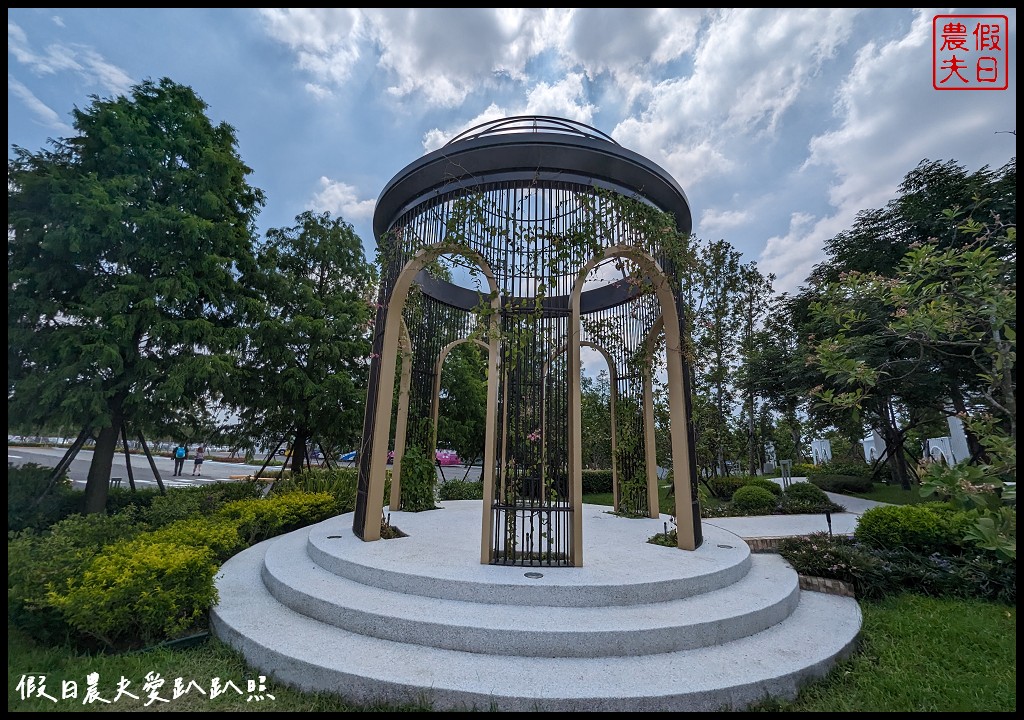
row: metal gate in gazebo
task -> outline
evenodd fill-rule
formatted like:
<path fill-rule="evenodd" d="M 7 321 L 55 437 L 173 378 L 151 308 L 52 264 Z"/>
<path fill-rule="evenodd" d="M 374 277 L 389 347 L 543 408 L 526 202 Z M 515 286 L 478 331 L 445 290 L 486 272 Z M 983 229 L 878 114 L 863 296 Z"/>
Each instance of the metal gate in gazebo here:
<path fill-rule="evenodd" d="M 476 127 L 406 167 L 383 189 L 373 219 L 382 271 L 353 531 L 366 541 L 379 539 L 389 441 L 395 438 L 391 509 L 402 509 L 401 486 L 412 459 L 433 458 L 436 442 L 438 378 L 447 353 L 461 342 L 475 342 L 487 349 L 487 408 L 482 474 L 483 489 L 481 563 L 519 566 L 582 566 L 581 352 L 588 348 L 606 358 L 611 379 L 613 486 L 616 513 L 637 517 L 659 517 L 651 382 L 657 357 L 667 377 L 678 546 L 690 550 L 701 544 L 691 432 L 688 370 L 683 351 L 684 319 L 678 293 L 678 249 L 691 230 L 690 210 L 682 190 L 662 169 L 593 128 L 557 117 L 513 117 Z M 398 411 L 392 412 L 396 375 L 399 367 Z"/>

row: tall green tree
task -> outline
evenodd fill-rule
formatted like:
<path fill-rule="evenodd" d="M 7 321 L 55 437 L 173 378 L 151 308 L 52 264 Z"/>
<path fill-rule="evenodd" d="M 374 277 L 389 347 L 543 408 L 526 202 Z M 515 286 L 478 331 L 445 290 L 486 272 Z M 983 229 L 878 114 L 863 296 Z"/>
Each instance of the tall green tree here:
<path fill-rule="evenodd" d="M 753 385 L 758 396 L 763 400 L 765 408 L 778 418 L 773 429 L 773 438 L 778 460 L 789 459 L 798 462 L 804 462 L 803 445 L 804 423 L 800 418 L 806 414 L 808 392 L 817 382 L 807 385 L 806 353 L 801 352 L 801 344 L 797 334 L 793 315 L 792 298 L 786 293 L 771 297 L 767 302 L 763 325 L 755 331 L 749 352 L 745 354 L 741 375 L 743 382 Z"/>
<path fill-rule="evenodd" d="M 711 468 L 717 474 L 727 475 L 726 459 L 730 452 L 735 393 L 735 372 L 739 357 L 738 332 L 741 325 L 740 298 L 742 283 L 742 255 L 725 240 L 696 244 L 694 265 L 691 272 L 683 276 L 683 295 L 687 302 L 693 351 L 694 387 L 694 423 L 699 465 Z M 696 396 L 707 396 L 706 403 Z M 711 458 L 701 457 L 707 452 L 711 453 Z"/>
<path fill-rule="evenodd" d="M 809 279 L 809 287 L 795 299 L 795 313 L 801 338 L 813 337 L 811 353 L 821 359 L 829 354 L 831 345 L 823 342 L 841 332 L 841 345 L 858 342 L 862 360 L 870 367 L 886 369 L 880 383 L 867 401 L 858 405 L 871 426 L 883 435 L 893 477 L 909 484 L 909 473 L 903 462 L 903 444 L 910 429 L 949 406 L 957 412 L 967 412 L 969 398 L 979 390 L 979 380 L 969 356 L 955 351 L 935 352 L 936 348 L 917 347 L 882 331 L 886 318 L 893 309 L 881 296 L 844 297 L 843 283 L 854 273 L 868 273 L 891 279 L 911 249 L 926 244 L 956 253 L 974 240 L 960 222 L 966 217 L 1015 225 L 1016 203 L 1015 158 L 996 171 L 985 167 L 971 174 L 955 161 L 942 163 L 925 160 L 904 177 L 897 196 L 881 209 L 860 212 L 852 228 L 832 238 L 826 245 L 828 259 L 815 268 Z M 829 384 L 840 376 L 833 374 L 821 387 L 844 398 L 849 389 Z M 828 309 L 845 305 L 853 314 L 841 319 Z M 968 435 L 973 448 L 979 448 L 977 439 Z M 836 408 L 835 403 L 826 403 L 820 409 Z M 808 312 L 816 304 L 818 312 Z"/>
<path fill-rule="evenodd" d="M 743 413 L 745 417 L 747 430 L 747 465 L 749 475 L 760 472 L 762 455 L 757 430 L 758 402 L 760 396 L 758 380 L 749 369 L 758 351 L 759 335 L 768 311 L 773 293 L 772 285 L 775 275 L 763 275 L 753 262 L 741 267 L 736 311 L 739 318 L 739 346 L 740 364 L 736 373 L 736 384 L 743 396 Z"/>
<path fill-rule="evenodd" d="M 361 432 L 366 395 L 366 381 L 370 352 L 371 307 L 376 290 L 375 267 L 366 260 L 361 240 L 349 223 L 326 212 L 306 211 L 295 217 L 295 226 L 270 229 L 257 251 L 256 268 L 242 279 L 260 301 L 259 311 L 253 315 L 242 342 L 239 379 L 233 395 L 234 402 L 245 410 L 239 414 L 241 433 L 275 445 L 285 438 L 292 441 L 291 469 L 300 471 L 306 462 L 306 450 L 312 439 L 328 448 L 355 447 Z"/>
<path fill-rule="evenodd" d="M 234 129 L 225 123 L 214 124 L 206 114 L 207 105 L 192 89 L 165 78 L 135 85 L 128 96 L 103 99 L 93 96 L 88 107 L 72 111 L 75 136 L 50 141 L 52 148 L 33 152 L 15 145 L 8 166 L 9 415 L 25 425 L 64 424 L 88 429 L 98 437 L 85 491 L 86 512 L 104 512 L 114 448 L 123 423 L 135 428 L 171 427 L 218 392 L 219 382 L 235 364 L 228 352 L 241 303 L 237 276 L 251 266 L 255 218 L 264 203 L 263 193 L 246 182 L 251 170 L 239 157 Z"/>
<path fill-rule="evenodd" d="M 439 400 L 437 437 L 438 444 L 450 447 L 469 465 L 483 457 L 485 444 L 487 385 L 487 353 L 475 342 L 467 342 L 455 347 L 446 358 L 441 374 L 441 391 Z"/>
<path fill-rule="evenodd" d="M 596 377 L 581 373 L 581 402 L 582 434 L 583 444 L 581 450 L 583 467 L 595 469 L 608 469 L 612 468 L 611 441 L 611 432 L 610 379 L 608 371 L 602 368 Z"/>

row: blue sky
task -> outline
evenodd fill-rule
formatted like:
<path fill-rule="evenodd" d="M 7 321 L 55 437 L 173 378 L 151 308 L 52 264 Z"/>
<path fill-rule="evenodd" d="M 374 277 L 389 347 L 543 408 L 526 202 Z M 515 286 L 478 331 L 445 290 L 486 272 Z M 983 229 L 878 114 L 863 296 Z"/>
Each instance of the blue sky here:
<path fill-rule="evenodd" d="M 695 235 L 708 240 L 725 239 L 776 278 L 777 291 L 796 291 L 822 256 L 824 241 L 850 226 L 858 211 L 880 207 L 893 197 L 902 178 L 922 160 L 957 161 L 968 169 L 999 168 L 1016 155 L 1016 126 L 1016 14 L 1014 8 L 970 9 L 379 9 L 8 9 L 8 144 L 36 151 L 47 147 L 47 138 L 72 135 L 71 110 L 87 107 L 93 94 L 106 99 L 126 92 L 139 81 L 166 77 L 192 87 L 209 106 L 209 118 L 235 127 L 240 156 L 254 170 L 249 182 L 265 191 L 268 202 L 258 218 L 259 229 L 289 226 L 304 209 L 327 210 L 353 224 L 373 258 L 372 213 L 379 191 L 403 167 L 469 126 L 508 115 L 555 115 L 590 124 L 665 168 L 678 181 L 692 203 Z M 933 89 L 933 18 L 951 14 L 1008 16 L 1007 90 L 943 91 Z"/>

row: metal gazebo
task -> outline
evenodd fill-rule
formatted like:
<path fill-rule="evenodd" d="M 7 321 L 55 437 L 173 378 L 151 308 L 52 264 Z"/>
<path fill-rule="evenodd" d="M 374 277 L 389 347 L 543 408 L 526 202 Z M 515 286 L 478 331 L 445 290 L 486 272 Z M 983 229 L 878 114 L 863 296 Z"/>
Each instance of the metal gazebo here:
<path fill-rule="evenodd" d="M 659 518 L 653 389 L 656 355 L 666 376 L 678 548 L 691 551 L 702 544 L 690 407 L 690 371 L 684 353 L 685 319 L 679 293 L 678 261 L 665 243 L 692 231 L 691 213 L 685 193 L 663 169 L 594 128 L 570 120 L 546 116 L 515 116 L 478 125 L 405 167 L 384 188 L 376 206 L 374 226 L 382 267 L 376 314 L 353 531 L 365 541 L 380 540 L 388 459 L 393 439 L 390 509 L 402 510 L 403 458 L 435 457 L 439 377 L 448 353 L 468 341 L 487 349 L 487 382 L 480 562 L 487 564 L 523 566 L 583 566 L 581 355 L 588 348 L 601 354 L 609 366 L 615 511 L 626 516 Z M 436 270 L 442 257 L 455 272 Z"/>

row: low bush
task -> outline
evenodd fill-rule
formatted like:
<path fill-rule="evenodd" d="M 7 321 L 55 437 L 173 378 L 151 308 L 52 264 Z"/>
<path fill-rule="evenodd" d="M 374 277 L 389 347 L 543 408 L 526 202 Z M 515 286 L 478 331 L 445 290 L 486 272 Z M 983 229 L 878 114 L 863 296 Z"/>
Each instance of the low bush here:
<path fill-rule="evenodd" d="M 294 491 L 257 500 L 241 500 L 227 503 L 214 516 L 230 519 L 237 524 L 239 534 L 248 546 L 271 537 L 322 521 L 339 513 L 334 496 L 327 493 L 307 493 L 300 491 Z"/>
<path fill-rule="evenodd" d="M 1001 561 L 990 553 L 968 550 L 962 554 L 947 555 L 940 553 L 922 554 L 902 548 L 881 549 L 844 536 L 831 537 L 822 532 L 804 537 L 783 538 L 778 545 L 779 553 L 801 574 L 841 580 L 851 583 L 858 598 L 875 600 L 909 591 L 928 596 L 974 598 L 1016 605 L 1016 580 L 1015 563 Z"/>
<path fill-rule="evenodd" d="M 613 492 L 613 486 L 612 471 L 609 469 L 605 470 L 599 469 L 584 469 L 582 472 L 582 489 L 583 494 L 608 494 Z"/>
<path fill-rule="evenodd" d="M 767 489 L 754 485 L 744 485 L 736 490 L 732 497 L 732 507 L 735 512 L 750 515 L 758 515 L 773 514 L 777 505 L 777 500 L 775 495 Z"/>
<path fill-rule="evenodd" d="M 749 478 L 743 477 L 711 477 L 706 480 L 706 485 L 715 498 L 722 501 L 731 501 L 734 493 L 740 488 L 744 486 Z"/>
<path fill-rule="evenodd" d="M 829 499 L 825 492 L 810 482 L 795 482 L 783 491 L 779 504 L 779 513 L 784 514 L 815 514 L 829 512 L 842 512 L 846 509 Z"/>
<path fill-rule="evenodd" d="M 960 554 L 963 548 L 963 538 L 972 523 L 968 514 L 940 503 L 927 503 L 912 505 L 888 505 L 873 507 L 864 512 L 858 522 L 854 535 L 856 539 L 875 548 L 884 549 L 903 548 L 910 551 L 926 555 L 934 553 L 947 554 Z"/>
<path fill-rule="evenodd" d="M 109 649 L 125 649 L 175 638 L 193 629 L 217 600 L 217 592 L 213 580 L 218 568 L 213 551 L 199 544 L 157 541 L 152 537 L 141 536 L 110 545 L 88 562 L 82 572 L 71 577 L 47 593 L 47 603 L 60 612 L 65 621 L 82 635 L 94 637 Z"/>
<path fill-rule="evenodd" d="M 358 485 L 358 468 L 310 468 L 286 480 L 280 481 L 275 485 L 274 494 L 281 494 L 296 489 L 312 493 L 327 493 L 333 496 L 340 514 L 354 511 Z"/>
<path fill-rule="evenodd" d="M 464 500 L 479 499 L 483 499 L 483 485 L 482 481 L 466 481 L 454 479 L 440 484 L 438 491 L 439 500 L 444 501 Z"/>
<path fill-rule="evenodd" d="M 821 476 L 832 476 L 839 475 L 857 477 L 871 478 L 872 474 L 871 464 L 855 462 L 834 459 L 830 461 L 817 466 L 813 466 L 814 470 L 807 473 L 806 478 L 812 475 Z"/>
<path fill-rule="evenodd" d="M 762 488 L 767 490 L 776 496 L 781 495 L 782 491 L 782 487 L 776 482 L 770 479 L 762 477 L 752 477 L 747 479 L 743 486 L 753 486 Z"/>
<path fill-rule="evenodd" d="M 49 482 L 53 469 L 29 462 L 17 468 L 9 462 L 8 471 L 8 532 L 16 532 L 27 529 L 43 530 L 55 523 L 82 510 L 83 493 L 75 491 L 67 474 L 50 487 Z"/>
<path fill-rule="evenodd" d="M 791 469 L 792 477 L 808 477 L 815 474 L 820 474 L 822 466 L 806 463 L 794 463 Z"/>
<path fill-rule="evenodd" d="M 808 481 L 823 490 L 843 494 L 859 493 L 861 494 L 868 493 L 873 489 L 874 483 L 870 475 L 860 475 L 856 476 L 835 474 L 837 475 L 808 475 Z"/>
<path fill-rule="evenodd" d="M 127 511 L 113 516 L 95 514 L 70 516 L 42 532 L 30 530 L 8 535 L 8 619 L 33 637 L 44 642 L 62 644 L 79 640 L 77 631 L 68 623 L 62 613 L 48 602 L 49 587 L 62 587 L 68 578 L 80 577 L 95 557 L 106 546 L 138 535 L 144 528 L 135 511 Z"/>
<path fill-rule="evenodd" d="M 212 515 L 230 501 L 260 498 L 263 486 L 254 482 L 219 482 L 197 486 L 169 487 L 165 495 L 153 497 L 143 515 L 153 529 L 189 518 Z"/>

